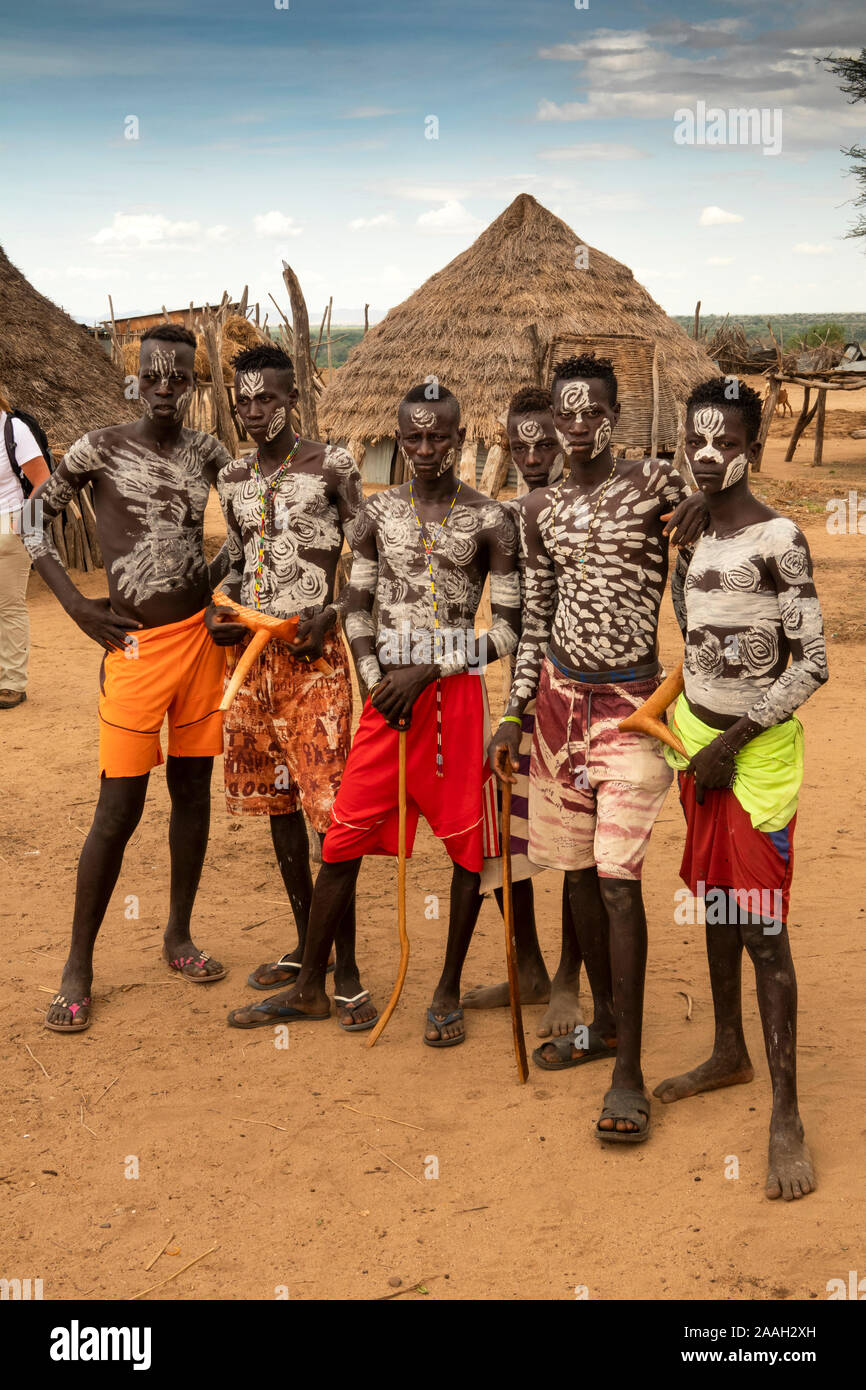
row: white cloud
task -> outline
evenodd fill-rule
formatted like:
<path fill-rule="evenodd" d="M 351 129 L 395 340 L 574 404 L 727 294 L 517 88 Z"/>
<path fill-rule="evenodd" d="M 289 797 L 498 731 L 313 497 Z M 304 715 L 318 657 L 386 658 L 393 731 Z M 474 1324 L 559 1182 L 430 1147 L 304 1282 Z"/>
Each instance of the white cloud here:
<path fill-rule="evenodd" d="M 391 213 L 383 213 L 369 218 L 359 217 L 351 220 L 348 224 L 351 229 L 356 230 L 365 229 L 389 225 L 396 225 L 396 220 Z"/>
<path fill-rule="evenodd" d="M 203 234 L 199 221 L 173 221 L 160 214 L 139 214 L 115 213 L 111 225 L 100 229 L 90 240 L 97 245 L 123 249 L 130 248 L 148 249 L 190 242 Z"/>
<path fill-rule="evenodd" d="M 368 106 L 359 106 L 343 113 L 345 119 L 367 119 L 378 118 L 398 114 L 397 109 L 393 108 L 387 108 L 379 106 L 370 105 Z"/>
<path fill-rule="evenodd" d="M 567 146 L 547 148 L 538 152 L 537 158 L 548 161 L 571 160 L 589 160 L 612 161 L 637 160 L 647 158 L 647 154 L 635 147 L 621 144 L 598 142 L 588 142 Z"/>
<path fill-rule="evenodd" d="M 272 210 L 264 214 L 255 216 L 253 221 L 257 237 L 277 239 L 284 236 L 296 236 L 301 234 L 302 228 L 296 225 L 293 218 L 276 210 Z"/>
<path fill-rule="evenodd" d="M 224 224 L 217 224 L 205 230 L 206 239 L 211 242 L 220 243 L 225 243 L 234 239 L 235 233 L 231 228 Z"/>
<path fill-rule="evenodd" d="M 715 205 L 704 207 L 700 215 L 698 225 L 706 227 L 737 223 L 745 221 L 741 215 L 729 212 Z"/>
<path fill-rule="evenodd" d="M 817 244 L 806 242 L 801 242 L 793 245 L 793 251 L 798 254 L 815 255 L 823 255 L 832 253 L 834 249 L 831 245 L 824 243 Z"/>
<path fill-rule="evenodd" d="M 705 264 L 709 266 L 726 266 L 734 263 L 734 258 L 730 257 L 724 257 L 714 256 L 706 259 Z"/>
<path fill-rule="evenodd" d="M 473 215 L 457 200 L 448 200 L 442 207 L 420 214 L 416 224 L 422 232 L 436 234 L 462 234 L 478 232 L 483 228 L 484 223 Z"/>

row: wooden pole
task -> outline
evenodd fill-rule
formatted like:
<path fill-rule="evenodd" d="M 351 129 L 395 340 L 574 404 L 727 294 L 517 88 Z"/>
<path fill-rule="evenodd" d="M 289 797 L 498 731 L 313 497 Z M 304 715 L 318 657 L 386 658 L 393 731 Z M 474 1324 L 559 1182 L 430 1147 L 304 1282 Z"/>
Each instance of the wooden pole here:
<path fill-rule="evenodd" d="M 364 307 L 364 336 L 367 332 L 369 327 L 369 308 L 370 306 L 368 302 Z"/>
<path fill-rule="evenodd" d="M 406 823 L 407 789 L 406 779 L 407 731 L 402 729 L 398 733 L 398 929 L 401 952 L 398 976 L 392 995 L 369 1038 L 368 1047 L 373 1047 L 389 1020 L 399 999 L 407 973 L 410 949 L 406 923 Z"/>
<path fill-rule="evenodd" d="M 696 304 L 694 320 L 693 338 L 697 341 L 699 334 L 701 302 L 699 299 Z"/>
<path fill-rule="evenodd" d="M 492 446 L 488 453 L 478 490 L 494 498 L 498 497 L 507 476 L 510 463 L 510 451 L 503 449 L 501 445 L 497 443 Z"/>
<path fill-rule="evenodd" d="M 814 450 L 812 466 L 820 466 L 823 459 L 823 450 L 826 404 L 826 390 L 818 387 L 818 396 Z"/>
<path fill-rule="evenodd" d="M 215 314 L 209 310 L 199 322 L 199 329 L 204 342 L 211 370 L 212 388 L 212 400 L 215 423 L 215 432 L 232 457 L 236 457 L 239 451 L 239 443 L 232 419 L 231 409 L 224 381 L 220 350 L 221 333 L 218 327 Z"/>
<path fill-rule="evenodd" d="M 330 296 L 327 314 L 327 357 L 328 377 L 329 383 L 331 378 L 332 362 L 332 347 L 331 326 L 332 316 L 333 296 Z"/>
<path fill-rule="evenodd" d="M 764 403 L 758 437 L 758 451 L 752 467 L 752 473 L 760 473 L 764 449 L 774 415 L 781 383 L 774 374 L 770 379 L 769 391 Z"/>
<path fill-rule="evenodd" d="M 785 457 L 785 462 L 792 462 L 798 442 L 817 411 L 818 403 L 818 398 L 810 410 L 809 405 L 811 393 L 811 387 L 803 387 L 803 402 L 800 414 L 794 426 Z"/>
<path fill-rule="evenodd" d="M 121 351 L 117 331 L 112 299 L 109 293 L 108 298 L 110 311 L 111 327 L 112 353 L 112 359 L 116 365 L 123 365 Z"/>
<path fill-rule="evenodd" d="M 461 481 L 474 488 L 476 484 L 476 464 L 478 449 L 478 442 L 466 440 L 462 448 L 459 463 L 458 474 Z"/>
<path fill-rule="evenodd" d="M 502 782 L 502 843 L 501 847 L 502 871 L 503 915 L 505 930 L 507 972 L 513 1039 L 519 1082 L 524 1085 L 528 1077 L 528 1067 L 523 1026 L 513 922 L 512 870 L 511 863 L 511 807 L 512 787 L 510 782 Z"/>
<path fill-rule="evenodd" d="M 299 396 L 298 403 L 303 435 L 311 439 L 318 439 L 319 433 L 311 362 L 309 321 L 306 305 L 299 281 L 291 267 L 283 261 L 283 276 L 291 303 L 293 320 L 294 364 Z"/>
<path fill-rule="evenodd" d="M 652 367 L 652 411 L 650 449 L 650 458 L 657 459 L 660 401 L 659 376 L 659 350 L 657 342 L 653 348 Z"/>
<path fill-rule="evenodd" d="M 313 362 L 316 366 L 319 351 L 321 346 L 324 329 L 328 314 L 328 310 L 327 306 L 324 310 L 318 336 L 316 348 L 313 354 Z"/>

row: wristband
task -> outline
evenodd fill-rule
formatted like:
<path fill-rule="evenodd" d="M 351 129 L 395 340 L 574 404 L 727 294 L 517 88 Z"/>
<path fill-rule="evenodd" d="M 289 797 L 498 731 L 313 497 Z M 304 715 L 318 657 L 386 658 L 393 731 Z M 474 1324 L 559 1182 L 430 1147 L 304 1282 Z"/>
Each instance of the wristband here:
<path fill-rule="evenodd" d="M 514 723 L 522 726 L 522 718 L 517 716 L 505 715 L 500 721 L 500 728 L 503 723 L 509 722 Z"/>

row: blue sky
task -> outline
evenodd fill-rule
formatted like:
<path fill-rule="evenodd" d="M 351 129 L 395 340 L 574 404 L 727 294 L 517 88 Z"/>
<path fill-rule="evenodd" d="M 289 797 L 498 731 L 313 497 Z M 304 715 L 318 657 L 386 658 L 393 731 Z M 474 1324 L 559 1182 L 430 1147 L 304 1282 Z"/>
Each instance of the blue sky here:
<path fill-rule="evenodd" d="M 593 245 L 627 263 L 669 312 L 690 312 L 699 296 L 707 313 L 863 309 L 863 244 L 845 239 L 854 190 L 840 146 L 864 142 L 864 107 L 850 106 L 815 56 L 859 51 L 864 39 L 860 0 L 841 0 L 831 8 L 794 0 L 622 3 L 565 0 L 357 3 L 342 0 L 236 1 L 144 0 L 47 2 L 4 18 L 0 63 L 0 243 L 36 286 L 79 318 L 103 318 L 111 291 L 118 314 L 215 298 L 248 282 L 253 299 L 272 293 L 286 305 L 279 264 L 284 256 L 298 272 L 314 319 L 332 293 L 338 320 L 369 301 L 379 316 L 464 248 L 521 191 L 531 192 Z M 676 144 L 675 111 L 753 107 L 782 112 L 780 154 L 765 155 L 761 144 Z"/>

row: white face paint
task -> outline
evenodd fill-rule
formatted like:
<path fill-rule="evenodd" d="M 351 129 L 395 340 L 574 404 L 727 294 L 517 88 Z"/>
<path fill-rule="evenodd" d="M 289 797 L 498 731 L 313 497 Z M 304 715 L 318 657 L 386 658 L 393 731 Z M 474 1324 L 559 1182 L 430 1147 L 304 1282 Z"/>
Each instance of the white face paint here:
<path fill-rule="evenodd" d="M 567 414 L 573 414 L 579 424 L 582 419 L 582 414 L 590 405 L 589 391 L 586 382 L 580 381 L 569 381 L 563 386 L 560 398 L 560 413 Z"/>
<path fill-rule="evenodd" d="M 194 394 L 193 388 L 191 387 L 181 395 L 178 399 L 175 411 L 175 418 L 177 422 L 182 422 Z"/>
<path fill-rule="evenodd" d="M 285 426 L 287 416 L 285 408 L 279 407 L 275 410 L 266 432 L 266 441 L 269 442 L 276 438 Z"/>
<path fill-rule="evenodd" d="M 705 406 L 694 412 L 693 421 L 695 432 L 703 436 L 706 444 L 694 454 L 694 462 L 704 459 L 718 463 L 723 463 L 724 459 L 722 453 L 714 447 L 715 439 L 724 433 L 724 413 L 717 407 Z"/>
<path fill-rule="evenodd" d="M 410 419 L 417 428 L 431 428 L 436 422 L 436 417 L 434 412 L 420 407 L 415 407 L 410 410 Z"/>
<path fill-rule="evenodd" d="M 262 372 L 252 371 L 245 371 L 238 376 L 238 395 L 247 399 L 251 399 L 256 395 L 264 391 L 265 387 Z"/>
<path fill-rule="evenodd" d="M 739 481 L 745 475 L 748 465 L 748 459 L 744 454 L 740 454 L 728 464 L 722 479 L 720 490 L 724 490 Z"/>
<path fill-rule="evenodd" d="M 544 436 L 544 432 L 538 420 L 534 419 L 522 419 L 518 425 L 517 432 L 520 439 L 530 445 L 536 443 Z"/>
<path fill-rule="evenodd" d="M 156 373 L 160 378 L 160 385 L 167 385 L 169 379 L 175 371 L 176 365 L 176 352 L 156 347 L 151 354 L 149 370 Z"/>
<path fill-rule="evenodd" d="M 604 419 L 599 427 L 592 450 L 592 456 L 593 458 L 600 454 L 606 447 L 610 440 L 612 432 L 612 428 L 608 420 Z"/>

